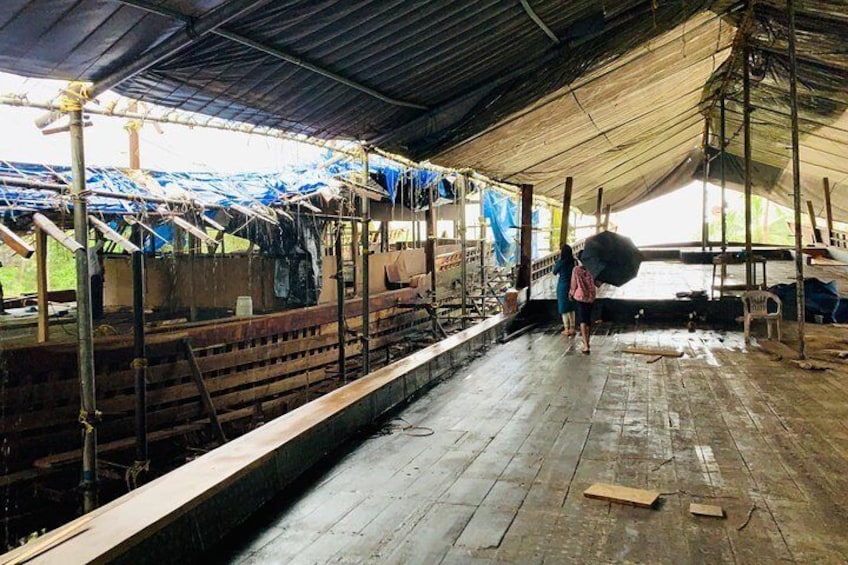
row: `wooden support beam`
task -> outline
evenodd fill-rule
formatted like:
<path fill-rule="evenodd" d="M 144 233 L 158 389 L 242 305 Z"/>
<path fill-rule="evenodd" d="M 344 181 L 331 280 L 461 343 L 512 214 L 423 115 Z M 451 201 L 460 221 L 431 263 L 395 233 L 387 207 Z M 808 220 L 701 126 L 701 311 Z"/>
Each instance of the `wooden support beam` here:
<path fill-rule="evenodd" d="M 798 344 L 798 356 L 801 361 L 806 358 L 804 269 L 802 251 L 800 216 L 801 199 L 799 133 L 798 118 L 797 73 L 795 25 L 795 5 L 794 0 L 787 0 L 789 68 L 789 94 L 791 114 L 791 136 L 793 183 L 793 202 L 795 226 L 796 304 Z M 750 11 L 754 0 L 748 0 Z"/>
<path fill-rule="evenodd" d="M 599 187 L 597 193 L 596 204 L 595 225 L 595 229 L 596 233 L 600 233 L 601 229 L 601 217 L 603 205 L 603 187 Z"/>
<path fill-rule="evenodd" d="M 35 232 L 36 238 L 37 300 L 38 316 L 37 339 L 38 343 L 44 343 L 49 340 L 48 301 L 47 256 L 47 234 L 41 229 L 36 228 Z"/>
<path fill-rule="evenodd" d="M 140 252 L 140 250 L 137 246 L 125 238 L 106 224 L 93 216 L 89 215 L 89 222 L 105 237 L 121 246 L 126 251 L 130 253 Z"/>
<path fill-rule="evenodd" d="M 816 216 L 813 203 L 811 200 L 807 200 L 807 206 L 814 239 L 814 243 L 821 243 L 823 240 L 821 234 L 817 225 Z"/>
<path fill-rule="evenodd" d="M 823 186 L 825 203 L 826 225 L 828 236 L 828 244 L 833 246 L 833 218 L 831 198 L 830 185 L 828 177 L 823 177 Z"/>
<path fill-rule="evenodd" d="M 83 246 L 77 242 L 74 238 L 68 235 L 46 217 L 39 213 L 33 214 L 33 222 L 39 229 L 44 231 L 48 235 L 53 238 L 69 251 L 73 253 L 83 250 Z"/>
<path fill-rule="evenodd" d="M 337 304 L 338 359 L 338 372 L 339 378 L 342 382 L 346 382 L 346 333 L 345 310 L 345 287 L 344 272 L 343 249 L 343 235 L 344 223 L 340 220 L 335 222 L 334 242 L 335 262 L 336 271 L 334 276 L 336 280 Z M 341 201 L 339 206 L 342 207 Z"/>
<path fill-rule="evenodd" d="M 427 233 L 427 239 L 425 243 L 425 262 L 426 268 L 431 277 L 431 289 L 433 302 L 436 298 L 437 280 L 435 260 L 436 250 L 436 236 L 437 212 L 434 205 L 436 197 L 433 184 L 429 188 L 429 204 L 425 212 L 425 217 Z"/>
<path fill-rule="evenodd" d="M 171 219 L 176 226 L 210 246 L 217 247 L 218 241 L 208 235 L 205 231 L 182 218 L 178 216 L 173 216 Z M 189 249 L 193 249 L 194 245 L 189 245 Z"/>
<path fill-rule="evenodd" d="M 703 154 L 702 175 L 703 179 L 702 186 L 702 210 L 701 251 L 705 252 L 709 239 L 709 222 L 708 199 L 708 182 L 710 166 L 709 149 L 710 123 L 709 114 L 705 121 L 703 144 Z"/>
<path fill-rule="evenodd" d="M 526 288 L 528 293 L 527 295 L 529 300 L 532 271 L 532 216 L 533 194 L 533 185 L 529 184 L 521 184 L 521 209 L 520 242 L 519 246 L 520 252 L 518 277 L 516 286 L 520 289 Z"/>
<path fill-rule="evenodd" d="M 609 227 L 611 210 L 611 205 L 607 203 L 604 207 L 603 231 L 608 231 Z"/>
<path fill-rule="evenodd" d="M 752 169 L 751 109 L 750 59 L 750 30 L 745 29 L 742 41 L 743 106 L 744 182 L 744 210 L 745 250 L 745 284 L 747 289 L 751 289 L 753 281 L 752 244 L 752 231 L 751 203 L 753 182 Z M 752 0 L 747 0 L 746 8 L 750 16 L 752 10 Z"/>
<path fill-rule="evenodd" d="M 562 212 L 562 217 L 560 231 L 560 247 L 568 241 L 569 224 L 571 209 L 571 204 L 573 189 L 573 177 L 570 176 L 566 178 L 563 195 Z"/>
<path fill-rule="evenodd" d="M 0 222 L 0 239 L 16 253 L 25 258 L 29 258 L 35 253 L 35 249 L 10 229 Z"/>
<path fill-rule="evenodd" d="M 466 205 L 467 185 L 468 181 L 466 177 L 461 176 L 458 178 L 459 190 L 459 214 L 458 223 L 460 243 L 461 257 L 460 269 L 461 275 L 461 313 L 462 317 L 461 324 L 462 329 L 466 329 L 467 325 L 466 317 L 468 313 L 467 308 L 468 295 L 467 256 L 467 238 L 466 215 Z"/>
<path fill-rule="evenodd" d="M 183 338 L 183 345 L 186 359 L 189 364 L 191 374 L 199 393 L 201 401 L 210 419 L 210 422 L 213 432 L 222 444 L 227 441 L 210 395 L 199 366 L 195 357 L 190 338 Z"/>

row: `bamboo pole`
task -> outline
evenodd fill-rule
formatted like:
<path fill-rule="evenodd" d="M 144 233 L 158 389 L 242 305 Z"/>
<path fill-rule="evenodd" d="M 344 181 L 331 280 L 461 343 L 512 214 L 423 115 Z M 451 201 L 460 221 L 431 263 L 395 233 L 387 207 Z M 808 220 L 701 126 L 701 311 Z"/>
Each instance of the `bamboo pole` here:
<path fill-rule="evenodd" d="M 795 7 L 794 0 L 787 0 L 787 8 L 789 25 L 788 42 L 790 79 L 789 84 L 789 94 L 791 110 L 791 134 L 793 177 L 793 198 L 795 222 L 795 248 L 797 321 L 799 341 L 798 350 L 799 359 L 806 359 L 805 326 L 804 264 L 803 266 L 800 217 L 801 199 L 799 137 L 798 118 L 797 81 L 796 41 L 795 32 Z"/>
<path fill-rule="evenodd" d="M 37 228 L 35 229 L 36 242 L 37 295 L 38 320 L 37 333 L 37 340 L 40 344 L 49 341 L 48 298 L 47 255 L 47 235 L 44 230 Z"/>
<path fill-rule="evenodd" d="M 87 209 L 85 193 L 86 188 L 82 107 L 69 111 L 72 161 L 72 194 L 75 238 L 79 247 L 76 251 L 78 356 L 78 370 L 81 386 L 81 402 L 80 419 L 83 429 L 83 460 L 82 487 L 84 512 L 90 512 L 98 506 L 97 480 L 97 425 L 100 418 L 96 408 L 93 336 L 92 305 L 87 247 L 89 234 Z"/>

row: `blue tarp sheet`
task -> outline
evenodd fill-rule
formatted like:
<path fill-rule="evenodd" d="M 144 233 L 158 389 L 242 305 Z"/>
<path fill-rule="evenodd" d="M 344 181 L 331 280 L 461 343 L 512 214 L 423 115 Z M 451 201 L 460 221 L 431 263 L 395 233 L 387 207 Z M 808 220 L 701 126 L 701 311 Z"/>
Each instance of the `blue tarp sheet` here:
<path fill-rule="evenodd" d="M 493 233 L 495 257 L 499 266 L 514 265 L 517 261 L 517 248 L 518 232 L 520 224 L 519 212 L 520 208 L 515 200 L 508 196 L 492 190 L 483 190 L 483 213 Z M 531 238 L 532 246 L 532 258 L 538 258 L 537 238 Z M 532 215 L 532 227 L 539 227 L 539 212 L 535 210 Z"/>

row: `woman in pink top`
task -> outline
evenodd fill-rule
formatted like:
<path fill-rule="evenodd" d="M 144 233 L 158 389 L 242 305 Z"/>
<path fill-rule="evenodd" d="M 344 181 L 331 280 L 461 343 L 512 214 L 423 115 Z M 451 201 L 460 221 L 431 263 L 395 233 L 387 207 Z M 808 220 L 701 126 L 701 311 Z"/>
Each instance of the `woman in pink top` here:
<path fill-rule="evenodd" d="M 572 273 L 569 296 L 575 300 L 577 305 L 576 316 L 583 342 L 582 347 L 582 353 L 586 354 L 590 354 L 589 339 L 591 319 L 591 314 L 596 295 L 595 281 L 591 274 L 581 263 L 574 267 Z"/>

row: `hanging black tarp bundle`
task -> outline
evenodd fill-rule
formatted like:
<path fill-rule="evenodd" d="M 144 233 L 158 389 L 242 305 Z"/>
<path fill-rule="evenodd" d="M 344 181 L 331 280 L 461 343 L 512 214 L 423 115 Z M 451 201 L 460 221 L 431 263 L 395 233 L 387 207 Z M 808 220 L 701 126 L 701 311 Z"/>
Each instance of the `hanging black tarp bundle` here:
<path fill-rule="evenodd" d="M 264 221 L 254 220 L 238 235 L 248 239 L 256 244 L 264 255 L 276 258 L 275 267 L 274 286 L 275 296 L 283 301 L 286 306 L 307 306 L 317 304 L 322 289 L 322 255 L 321 236 L 324 222 L 309 214 L 299 214 L 292 220 L 280 218 L 278 226 Z"/>

